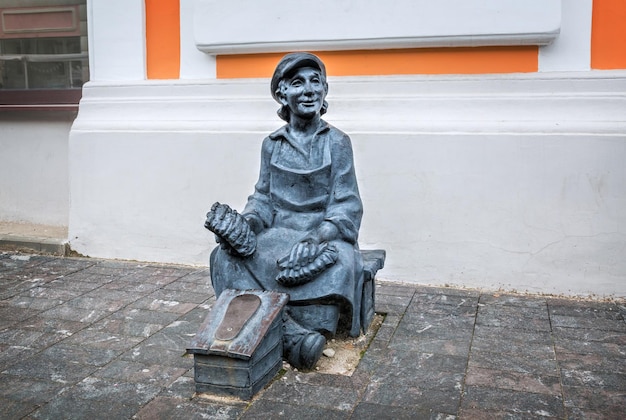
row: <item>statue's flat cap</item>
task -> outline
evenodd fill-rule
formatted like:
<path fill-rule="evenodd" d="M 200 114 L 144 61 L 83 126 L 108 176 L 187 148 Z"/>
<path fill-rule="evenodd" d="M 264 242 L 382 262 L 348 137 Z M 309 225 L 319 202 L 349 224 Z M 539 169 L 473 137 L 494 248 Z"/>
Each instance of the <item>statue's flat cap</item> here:
<path fill-rule="evenodd" d="M 326 77 L 326 70 L 324 64 L 316 55 L 306 52 L 296 52 L 285 55 L 279 62 L 274 72 L 271 82 L 271 93 L 275 100 L 279 101 L 276 93 L 280 80 L 291 75 L 296 70 L 303 67 L 309 67 L 317 69 L 321 72 L 323 77 Z"/>

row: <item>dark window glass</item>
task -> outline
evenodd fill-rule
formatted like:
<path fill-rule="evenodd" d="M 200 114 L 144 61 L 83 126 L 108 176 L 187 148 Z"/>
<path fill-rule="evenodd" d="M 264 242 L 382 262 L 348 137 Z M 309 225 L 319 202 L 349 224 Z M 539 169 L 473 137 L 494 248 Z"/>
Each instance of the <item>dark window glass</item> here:
<path fill-rule="evenodd" d="M 0 89 L 57 89 L 80 88 L 88 77 L 88 60 L 87 53 L 81 53 L 80 37 L 67 37 L 63 38 L 52 38 L 8 39 L 0 40 Z"/>

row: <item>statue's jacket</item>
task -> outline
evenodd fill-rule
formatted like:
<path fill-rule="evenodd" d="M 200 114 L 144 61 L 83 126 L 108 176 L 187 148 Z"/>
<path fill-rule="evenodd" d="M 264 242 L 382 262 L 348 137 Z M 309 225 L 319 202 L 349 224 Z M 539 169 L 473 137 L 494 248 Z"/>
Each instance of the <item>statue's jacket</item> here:
<path fill-rule="evenodd" d="M 262 145 L 260 175 L 253 194 L 249 198 L 242 215 L 260 219 L 266 228 L 257 235 L 257 249 L 251 257 L 243 258 L 231 254 L 218 247 L 211 256 L 211 276 L 214 287 L 218 296 L 225 288 L 274 290 L 290 294 L 290 304 L 339 303 L 349 308 L 352 316 L 350 335 L 357 336 L 360 330 L 360 312 L 362 279 L 362 261 L 357 242 L 362 213 L 362 206 L 356 179 L 350 138 L 346 134 L 322 120 L 320 127 L 307 145 L 301 145 L 290 135 L 288 126 L 284 126 L 265 138 Z M 340 239 L 330 242 L 336 247 L 339 257 L 335 264 L 304 285 L 293 287 L 283 287 L 274 280 L 280 271 L 276 261 L 289 254 L 291 247 L 324 221 L 329 221 L 337 227 L 340 233 Z"/>

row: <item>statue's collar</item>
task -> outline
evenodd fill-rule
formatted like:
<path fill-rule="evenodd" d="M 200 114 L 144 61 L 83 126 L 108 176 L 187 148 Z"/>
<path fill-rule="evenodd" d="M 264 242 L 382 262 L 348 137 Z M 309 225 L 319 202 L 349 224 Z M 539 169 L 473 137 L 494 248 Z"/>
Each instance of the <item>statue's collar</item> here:
<path fill-rule="evenodd" d="M 291 143 L 296 143 L 292 140 L 293 138 L 289 132 L 288 128 L 288 124 L 283 126 L 268 136 L 273 140 L 277 140 L 282 138 L 285 139 Z M 316 136 L 330 129 L 330 125 L 325 121 L 320 119 L 320 126 L 314 134 Z"/>

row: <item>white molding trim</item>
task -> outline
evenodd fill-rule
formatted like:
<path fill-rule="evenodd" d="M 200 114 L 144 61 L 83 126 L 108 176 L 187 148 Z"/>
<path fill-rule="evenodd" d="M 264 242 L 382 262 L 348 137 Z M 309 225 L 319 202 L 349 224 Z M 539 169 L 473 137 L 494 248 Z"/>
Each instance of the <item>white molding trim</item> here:
<path fill-rule="evenodd" d="M 559 35 L 561 21 L 561 0 L 396 0 L 389 2 L 382 0 L 364 0 L 357 2 L 342 0 L 319 0 L 312 6 L 289 0 L 273 0 L 270 7 L 266 1 L 220 0 L 196 0 L 194 27 L 196 45 L 200 50 L 210 54 L 223 54 L 310 50 L 371 49 L 430 47 L 521 45 L 548 45 Z"/>
<path fill-rule="evenodd" d="M 464 133 L 499 134 L 506 133 L 541 134 L 588 133 L 624 136 L 626 132 L 626 72 L 622 71 L 572 73 L 539 73 L 508 75 L 462 76 L 330 77 L 329 112 L 325 118 L 350 133 Z M 88 82 L 84 87 L 79 114 L 71 131 L 134 131 L 217 132 L 222 133 L 245 132 L 267 133 L 282 124 L 275 113 L 278 106 L 269 96 L 269 79 L 207 80 L 201 81 Z"/>

